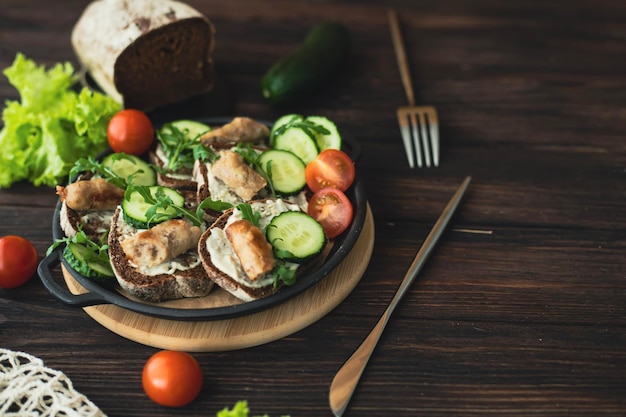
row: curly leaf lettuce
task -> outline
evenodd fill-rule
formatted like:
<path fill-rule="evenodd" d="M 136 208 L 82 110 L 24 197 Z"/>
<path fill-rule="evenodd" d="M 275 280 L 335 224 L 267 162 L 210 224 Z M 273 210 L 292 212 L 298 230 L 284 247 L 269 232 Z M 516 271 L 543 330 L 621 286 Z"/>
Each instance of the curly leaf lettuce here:
<path fill-rule="evenodd" d="M 236 403 L 232 409 L 230 409 L 227 407 L 217 413 L 215 417 L 248 417 L 250 411 L 248 406 L 248 402 L 245 400 L 241 400 Z M 270 417 L 266 414 L 262 416 L 255 416 L 258 417 Z M 282 416 L 285 417 L 290 417 L 288 416 Z"/>
<path fill-rule="evenodd" d="M 59 63 L 48 70 L 42 65 L 38 66 L 35 62 L 18 53 L 12 65 L 4 70 L 4 74 L 20 94 L 20 101 L 6 101 L 2 116 L 4 124 L 0 134 L 0 188 L 8 188 L 15 182 L 26 180 L 37 186 L 43 185 L 54 186 L 64 181 L 75 161 L 79 158 L 97 154 L 105 150 L 108 144 L 106 134 L 107 125 L 113 115 L 121 109 L 121 105 L 111 98 L 85 88 L 78 92 L 72 89 L 76 81 L 73 66 L 69 63 Z"/>

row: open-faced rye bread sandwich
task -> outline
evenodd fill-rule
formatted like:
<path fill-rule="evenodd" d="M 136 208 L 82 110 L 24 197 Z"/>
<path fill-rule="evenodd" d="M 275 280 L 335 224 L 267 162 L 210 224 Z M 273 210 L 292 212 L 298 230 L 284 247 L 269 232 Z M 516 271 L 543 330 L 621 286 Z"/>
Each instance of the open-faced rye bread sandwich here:
<path fill-rule="evenodd" d="M 137 185 L 152 185 L 156 181 L 155 172 L 146 162 L 135 156 L 124 154 L 108 154 L 101 163 L 91 162 L 85 158 L 77 161 L 72 171 L 80 171 L 75 180 L 64 186 L 58 185 L 55 190 L 61 201 L 60 216 L 60 225 L 66 237 L 72 238 L 82 231 L 92 240 L 97 241 L 108 233 L 114 211 L 123 200 L 125 184 L 113 181 L 101 175 L 104 170 L 111 170 L 118 178 L 128 180 Z"/>
<path fill-rule="evenodd" d="M 61 228 L 66 236 L 70 238 L 75 237 L 82 229 L 88 237 L 96 241 L 103 237 L 109 230 L 114 209 L 119 205 L 123 198 L 124 190 L 102 178 L 84 178 L 64 186 L 57 186 L 56 190 L 61 200 L 61 204 L 59 216 Z"/>
<path fill-rule="evenodd" d="M 228 210 L 213 223 L 199 239 L 198 251 L 207 274 L 219 286 L 241 300 L 248 301 L 260 299 L 276 293 L 284 284 L 293 284 L 298 276 L 322 259 L 327 240 L 321 225 L 301 209 L 298 205 L 282 199 L 268 199 L 239 205 Z"/>
<path fill-rule="evenodd" d="M 137 188 L 127 193 L 121 205 L 116 210 L 112 220 L 108 240 L 110 261 L 119 285 L 130 294 L 140 299 L 152 302 L 203 296 L 210 292 L 214 284 L 207 276 L 197 251 L 198 239 L 206 227 L 200 218 L 193 221 L 176 215 L 185 208 L 185 197 L 174 189 L 158 186 Z M 171 200 L 170 204 L 164 207 L 152 205 L 151 199 L 158 201 Z"/>
<path fill-rule="evenodd" d="M 211 130 L 210 126 L 199 121 L 182 119 L 165 124 L 156 131 L 157 140 L 149 153 L 150 161 L 157 167 L 157 183 L 161 185 L 180 190 L 190 190 L 195 192 L 197 188 L 197 183 L 194 178 L 193 170 L 197 159 L 210 156 L 211 152 L 202 148 L 202 144 L 199 139 L 202 134 Z M 201 149 L 201 155 L 196 154 Z"/>
<path fill-rule="evenodd" d="M 267 185 L 264 178 L 239 155 L 234 154 L 237 147 L 249 145 L 257 150 L 266 148 L 264 142 L 270 133 L 268 127 L 247 117 L 235 117 L 229 122 L 220 126 L 212 127 L 199 121 L 183 119 L 165 124 L 157 130 L 157 140 L 150 154 L 150 161 L 157 166 L 157 184 L 180 190 L 192 190 L 197 193 L 198 204 L 207 198 L 232 204 L 248 201 Z M 210 170 L 215 164 L 219 177 L 218 181 Z M 212 212 L 214 216 L 222 213 Z"/>

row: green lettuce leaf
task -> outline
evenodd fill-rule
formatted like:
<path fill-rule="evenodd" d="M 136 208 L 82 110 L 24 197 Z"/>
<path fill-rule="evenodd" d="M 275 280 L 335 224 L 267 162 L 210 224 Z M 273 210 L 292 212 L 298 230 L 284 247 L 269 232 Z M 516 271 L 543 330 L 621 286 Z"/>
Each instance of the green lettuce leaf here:
<path fill-rule="evenodd" d="M 72 89 L 77 80 L 71 63 L 58 63 L 48 70 L 42 65 L 38 65 L 33 61 L 18 53 L 12 65 L 4 70 L 4 74 L 20 94 L 20 101 L 6 101 L 2 114 L 4 126 L 0 132 L 0 188 L 8 188 L 15 182 L 26 180 L 37 186 L 44 185 L 52 187 L 67 180 L 66 176 L 76 160 L 82 157 L 94 156 L 108 148 L 106 129 L 112 116 L 121 109 L 121 105 L 109 97 L 84 87 L 78 92 Z"/>
<path fill-rule="evenodd" d="M 241 400 L 236 403 L 232 409 L 230 409 L 227 407 L 217 413 L 215 417 L 248 417 L 250 411 L 248 406 L 248 402 L 245 400 Z M 255 416 L 258 417 L 270 417 L 266 414 L 262 416 Z M 285 417 L 290 417 L 288 416 L 282 416 Z"/>

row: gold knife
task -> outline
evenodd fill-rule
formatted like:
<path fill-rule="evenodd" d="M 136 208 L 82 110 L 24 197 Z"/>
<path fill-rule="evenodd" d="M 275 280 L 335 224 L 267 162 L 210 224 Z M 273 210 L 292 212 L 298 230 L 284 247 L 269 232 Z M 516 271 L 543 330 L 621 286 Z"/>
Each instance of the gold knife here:
<path fill-rule="evenodd" d="M 358 348 L 339 370 L 335 376 L 330 386 L 329 399 L 330 407 L 335 417 L 342 417 L 345 411 L 368 361 L 393 311 L 412 283 L 424 264 L 454 213 L 471 181 L 471 177 L 467 176 L 448 203 L 419 250 L 394 296 L 389 305 L 376 325 L 367 337 Z"/>

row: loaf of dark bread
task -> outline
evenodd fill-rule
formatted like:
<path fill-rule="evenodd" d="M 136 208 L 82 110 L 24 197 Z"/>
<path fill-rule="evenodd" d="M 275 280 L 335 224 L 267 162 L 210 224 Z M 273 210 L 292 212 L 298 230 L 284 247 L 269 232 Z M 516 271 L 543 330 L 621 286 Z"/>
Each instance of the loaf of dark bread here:
<path fill-rule="evenodd" d="M 103 91 L 121 103 L 127 108 L 136 108 L 146 111 L 211 91 L 214 83 L 214 67 L 211 57 L 214 45 L 214 27 L 207 17 L 185 3 L 169 0 L 98 0 L 91 3 L 85 10 L 74 27 L 72 34 L 72 44 L 79 60 Z"/>
<path fill-rule="evenodd" d="M 125 237 L 137 231 L 133 227 L 124 222 L 120 207 L 114 213 L 108 238 L 110 261 L 119 285 L 131 295 L 140 299 L 152 302 L 159 302 L 168 300 L 206 296 L 211 290 L 215 283 L 207 276 L 195 247 L 175 258 L 176 262 L 185 265 L 193 265 L 188 269 L 153 275 L 146 275 L 133 266 L 127 258 L 121 244 Z"/>

